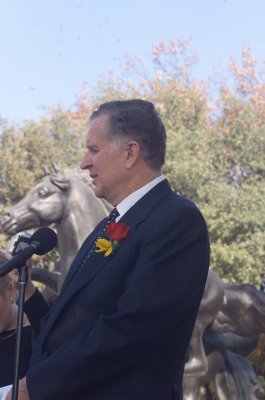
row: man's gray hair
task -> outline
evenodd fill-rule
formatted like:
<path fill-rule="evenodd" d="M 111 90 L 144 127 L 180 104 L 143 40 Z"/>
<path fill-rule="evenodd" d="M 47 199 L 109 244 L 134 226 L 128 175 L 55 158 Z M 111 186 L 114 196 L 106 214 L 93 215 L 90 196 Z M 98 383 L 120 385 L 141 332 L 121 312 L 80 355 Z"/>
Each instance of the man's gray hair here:
<path fill-rule="evenodd" d="M 96 110 L 91 114 L 90 121 L 104 114 L 108 116 L 107 125 L 107 136 L 113 143 L 114 149 L 120 149 L 128 140 L 136 140 L 139 144 L 143 158 L 150 167 L 156 170 L 160 170 L 165 161 L 166 145 L 166 131 L 163 123 L 159 115 L 154 106 L 151 102 L 138 99 L 115 101 L 104 103 Z"/>

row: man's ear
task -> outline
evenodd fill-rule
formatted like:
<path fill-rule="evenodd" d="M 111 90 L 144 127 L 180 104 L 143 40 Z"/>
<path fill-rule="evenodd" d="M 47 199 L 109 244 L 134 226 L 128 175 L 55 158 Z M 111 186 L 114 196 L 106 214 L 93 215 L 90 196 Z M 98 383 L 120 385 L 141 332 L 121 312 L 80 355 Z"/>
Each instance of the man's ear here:
<path fill-rule="evenodd" d="M 130 141 L 127 145 L 126 150 L 126 166 L 127 168 L 131 168 L 135 163 L 139 157 L 140 152 L 140 148 L 139 143 L 134 141 Z"/>

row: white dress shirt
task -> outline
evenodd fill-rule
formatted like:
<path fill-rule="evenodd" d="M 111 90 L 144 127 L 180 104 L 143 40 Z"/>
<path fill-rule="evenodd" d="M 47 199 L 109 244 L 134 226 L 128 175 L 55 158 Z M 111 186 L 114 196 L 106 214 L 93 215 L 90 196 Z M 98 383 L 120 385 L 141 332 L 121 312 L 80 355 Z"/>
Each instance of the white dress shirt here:
<path fill-rule="evenodd" d="M 119 217 L 116 218 L 116 223 L 138 200 L 139 200 L 148 192 L 159 183 L 165 179 L 166 178 L 162 175 L 161 175 L 156 178 L 139 189 L 135 191 L 128 196 L 119 203 L 116 207 L 119 213 Z"/>

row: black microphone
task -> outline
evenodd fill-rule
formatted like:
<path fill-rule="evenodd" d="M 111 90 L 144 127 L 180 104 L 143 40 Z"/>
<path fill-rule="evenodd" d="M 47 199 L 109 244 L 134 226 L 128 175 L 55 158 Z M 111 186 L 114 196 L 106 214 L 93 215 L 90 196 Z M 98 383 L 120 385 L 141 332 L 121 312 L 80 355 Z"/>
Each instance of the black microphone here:
<path fill-rule="evenodd" d="M 46 227 L 42 227 L 32 234 L 28 241 L 29 245 L 25 247 L 21 250 L 11 259 L 6 262 L 0 266 L 0 277 L 4 276 L 12 270 L 20 268 L 24 266 L 29 258 L 34 254 L 43 255 L 52 250 L 56 246 L 57 242 L 57 236 L 55 232 L 50 228 Z"/>

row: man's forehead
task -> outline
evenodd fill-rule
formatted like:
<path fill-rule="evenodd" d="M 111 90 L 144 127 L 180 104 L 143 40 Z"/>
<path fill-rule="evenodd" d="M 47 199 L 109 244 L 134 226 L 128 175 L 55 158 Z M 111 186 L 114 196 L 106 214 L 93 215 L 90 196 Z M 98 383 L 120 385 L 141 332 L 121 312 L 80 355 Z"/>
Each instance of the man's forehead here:
<path fill-rule="evenodd" d="M 96 121 L 96 119 L 93 119 L 89 124 L 86 139 L 86 144 L 95 144 L 104 141 L 109 141 L 106 134 L 107 130 L 106 127 L 105 120 Z"/>
<path fill-rule="evenodd" d="M 106 124 L 108 119 L 108 115 L 106 114 L 102 114 L 98 116 L 89 121 L 88 128 L 91 129 L 94 127 L 105 127 Z"/>

